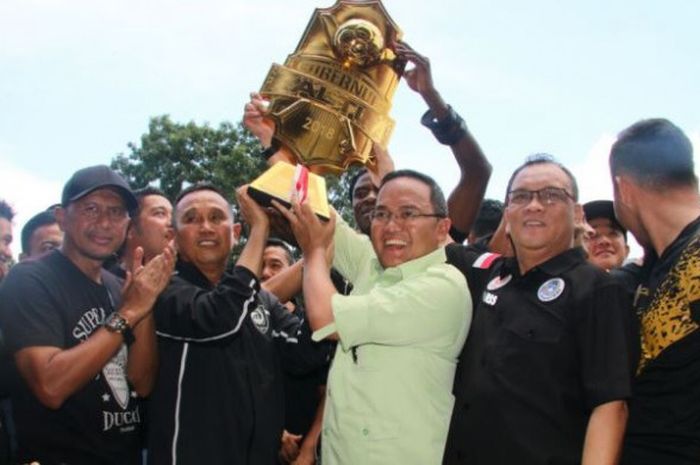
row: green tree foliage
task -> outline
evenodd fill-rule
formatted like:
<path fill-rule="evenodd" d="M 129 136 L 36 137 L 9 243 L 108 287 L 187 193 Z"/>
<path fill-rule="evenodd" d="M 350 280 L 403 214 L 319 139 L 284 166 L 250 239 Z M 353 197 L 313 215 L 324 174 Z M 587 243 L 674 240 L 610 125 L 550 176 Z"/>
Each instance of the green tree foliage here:
<path fill-rule="evenodd" d="M 251 181 L 266 169 L 265 161 L 258 155 L 261 149 L 255 137 L 240 124 L 235 125 L 229 122 L 223 122 L 216 128 L 191 122 L 184 124 L 173 122 L 167 115 L 150 118 L 148 133 L 142 134 L 140 144 L 128 142 L 128 154 L 120 153 L 111 162 L 112 168 L 121 173 L 134 189 L 151 184 L 161 189 L 173 200 L 185 186 L 199 182 L 209 182 L 221 189 L 227 194 L 230 201 L 235 202 L 235 188 Z M 353 224 L 351 202 L 348 194 L 350 174 L 340 177 L 326 176 L 329 201 L 347 221 Z"/>

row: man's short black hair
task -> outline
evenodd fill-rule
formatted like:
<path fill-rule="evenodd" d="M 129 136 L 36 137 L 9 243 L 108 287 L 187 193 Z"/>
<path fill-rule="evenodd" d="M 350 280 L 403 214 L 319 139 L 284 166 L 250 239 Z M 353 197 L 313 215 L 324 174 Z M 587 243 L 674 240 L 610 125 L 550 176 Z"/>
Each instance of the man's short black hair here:
<path fill-rule="evenodd" d="M 353 174 L 349 184 L 349 198 L 351 203 L 351 205 L 354 199 L 354 189 L 359 179 L 359 178 L 368 173 L 368 170 L 365 168 L 361 168 L 354 174 Z"/>
<path fill-rule="evenodd" d="M 177 196 L 175 200 L 175 206 L 180 202 L 182 198 L 194 192 L 207 190 L 212 191 L 218 194 L 222 197 L 228 202 L 228 200 L 221 189 L 208 182 L 199 182 L 189 186 L 181 191 Z"/>
<path fill-rule="evenodd" d="M 427 185 L 430 189 L 430 201 L 434 211 L 433 213 L 446 217 L 448 216 L 448 210 L 446 201 L 443 193 L 441 189 L 434 179 L 427 175 L 413 170 L 405 169 L 401 170 L 393 171 L 384 176 L 384 177 L 379 188 L 381 190 L 385 184 L 394 179 L 405 177 L 408 178 L 415 179 Z"/>
<path fill-rule="evenodd" d="M 609 160 L 612 176 L 623 174 L 628 175 L 641 185 L 656 190 L 674 187 L 690 186 L 697 187 L 698 181 L 695 174 L 693 156 L 693 148 L 689 139 L 682 130 L 666 119 L 656 118 L 639 121 L 621 132 L 612 147 Z"/>
<path fill-rule="evenodd" d="M 473 237 L 480 238 L 492 234 L 498 227 L 502 219 L 504 208 L 504 203 L 495 199 L 484 199 L 479 210 L 477 217 L 472 228 Z"/>
<path fill-rule="evenodd" d="M 160 189 L 153 186 L 146 186 L 139 189 L 134 190 L 133 193 L 137 200 L 141 201 L 144 197 L 154 195 L 160 196 L 165 198 L 169 200 L 165 192 Z"/>
<path fill-rule="evenodd" d="M 31 238 L 34 232 L 41 227 L 57 223 L 56 219 L 52 211 L 42 211 L 31 218 L 23 227 L 21 233 L 21 245 L 23 254 L 28 254 L 30 249 L 30 244 Z"/>
<path fill-rule="evenodd" d="M 292 250 L 290 245 L 283 240 L 275 237 L 269 237 L 266 243 L 266 247 L 278 247 L 284 250 L 287 261 L 289 265 L 293 264 L 296 261 Z"/>
<path fill-rule="evenodd" d="M 550 154 L 544 153 L 537 153 L 527 157 L 524 163 L 515 169 L 508 182 L 506 193 L 506 200 L 511 190 L 513 181 L 519 172 L 528 167 L 540 164 L 552 164 L 560 168 L 567 176 L 569 178 L 572 190 L 571 194 L 575 201 L 578 202 L 579 192 L 577 182 L 573 174 L 562 164 L 555 159 L 555 157 Z"/>
<path fill-rule="evenodd" d="M 0 199 L 0 218 L 4 218 L 8 221 L 11 222 L 14 217 L 15 213 L 11 206 L 4 200 Z"/>

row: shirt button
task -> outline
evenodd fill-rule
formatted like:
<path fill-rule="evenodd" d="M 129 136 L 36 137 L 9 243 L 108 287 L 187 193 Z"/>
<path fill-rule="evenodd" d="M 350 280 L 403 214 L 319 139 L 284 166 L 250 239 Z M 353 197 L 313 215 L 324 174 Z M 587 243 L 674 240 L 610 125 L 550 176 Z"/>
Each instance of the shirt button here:
<path fill-rule="evenodd" d="M 362 430 L 362 434 L 365 436 L 368 436 L 369 434 L 369 430 L 367 428 L 363 428 Z"/>

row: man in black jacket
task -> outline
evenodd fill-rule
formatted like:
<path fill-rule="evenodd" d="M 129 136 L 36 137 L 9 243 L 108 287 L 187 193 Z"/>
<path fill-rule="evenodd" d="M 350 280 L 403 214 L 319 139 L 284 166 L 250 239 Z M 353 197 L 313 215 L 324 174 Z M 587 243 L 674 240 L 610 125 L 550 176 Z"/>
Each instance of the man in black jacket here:
<path fill-rule="evenodd" d="M 153 464 L 232 464 L 273 465 L 276 461 L 284 418 L 283 391 L 280 356 L 274 342 L 290 345 L 281 354 L 291 358 L 284 368 L 302 372 L 327 359 L 327 354 L 315 352 L 310 346 L 296 341 L 310 340 L 307 334 L 300 334 L 299 320 L 290 313 L 271 295 L 260 291 L 259 282 L 263 252 L 269 231 L 269 220 L 263 210 L 249 198 L 244 189 L 238 192 L 238 196 L 243 215 L 250 227 L 249 239 L 233 269 L 227 269 L 227 262 L 238 233 L 229 205 L 221 193 L 211 186 L 194 186 L 182 192 L 176 201 L 174 220 L 179 257 L 177 273 L 159 299 L 154 310 L 160 351 L 160 367 L 150 409 L 149 456 Z"/>

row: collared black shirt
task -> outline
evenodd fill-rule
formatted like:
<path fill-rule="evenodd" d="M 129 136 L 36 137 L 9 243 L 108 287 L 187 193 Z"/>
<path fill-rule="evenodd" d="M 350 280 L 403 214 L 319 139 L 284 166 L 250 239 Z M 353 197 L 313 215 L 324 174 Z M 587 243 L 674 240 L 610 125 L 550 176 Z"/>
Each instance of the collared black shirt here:
<path fill-rule="evenodd" d="M 595 407 L 604 403 L 627 398 L 630 392 L 629 338 L 630 334 L 627 295 L 622 287 L 601 270 L 587 263 L 582 249 L 570 249 L 521 275 L 515 259 L 483 255 L 468 247 L 453 245 L 447 247 L 448 261 L 459 268 L 467 277 L 475 309 L 470 335 L 460 357 L 454 388 L 456 399 L 444 460 L 445 464 L 493 465 L 502 464 L 580 464 L 585 434 L 590 414 Z"/>
<path fill-rule="evenodd" d="M 633 395 L 629 402 L 629 418 L 622 463 L 632 465 L 680 465 L 700 463 L 700 218 L 687 225 L 675 241 L 666 248 L 659 258 L 650 250 L 645 254 L 644 269 L 645 273 L 636 294 L 635 307 L 642 333 L 640 364 L 633 382 Z"/>

